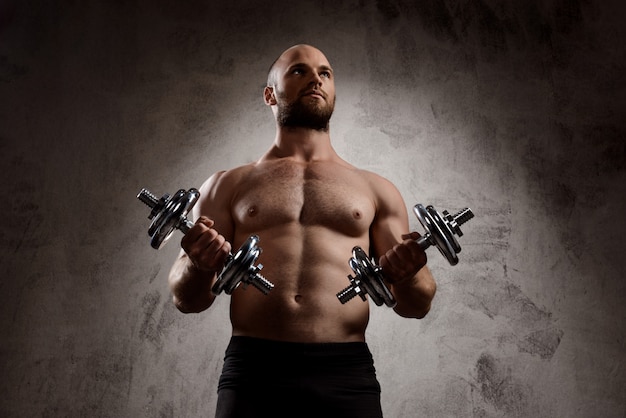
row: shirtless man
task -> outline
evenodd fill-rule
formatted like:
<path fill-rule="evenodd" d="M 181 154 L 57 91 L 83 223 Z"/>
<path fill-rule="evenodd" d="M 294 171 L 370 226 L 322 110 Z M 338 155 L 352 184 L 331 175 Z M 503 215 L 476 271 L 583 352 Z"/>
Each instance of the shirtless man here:
<path fill-rule="evenodd" d="M 263 275 L 276 285 L 267 296 L 253 288 L 238 287 L 231 296 L 232 339 L 228 349 L 220 382 L 217 417 L 285 416 L 331 416 L 380 417 L 380 391 L 364 336 L 369 317 L 369 304 L 358 299 L 342 305 L 335 295 L 348 284 L 347 275 L 351 272 L 348 262 L 353 246 L 359 246 L 378 256 L 387 284 L 397 301 L 396 312 L 402 317 L 423 318 L 428 312 L 437 286 L 426 264 L 426 254 L 416 243 L 417 233 L 409 234 L 408 214 L 400 193 L 390 182 L 375 174 L 356 168 L 340 158 L 331 145 L 328 125 L 336 102 L 333 70 L 322 52 L 308 45 L 296 45 L 283 53 L 271 67 L 264 93 L 265 103 L 271 107 L 276 120 L 276 135 L 273 145 L 257 162 L 214 174 L 200 189 L 202 196 L 193 213 L 196 223 L 182 239 L 182 252 L 172 268 L 169 280 L 175 306 L 184 313 L 200 312 L 210 307 L 214 300 L 211 288 L 231 248 L 239 248 L 251 234 L 259 235 L 263 251 L 259 261 L 264 265 Z M 306 401 L 301 411 L 279 411 L 286 399 Z M 358 373 L 352 370 L 352 362 L 357 364 Z M 260 412 L 261 406 L 270 408 Z"/>

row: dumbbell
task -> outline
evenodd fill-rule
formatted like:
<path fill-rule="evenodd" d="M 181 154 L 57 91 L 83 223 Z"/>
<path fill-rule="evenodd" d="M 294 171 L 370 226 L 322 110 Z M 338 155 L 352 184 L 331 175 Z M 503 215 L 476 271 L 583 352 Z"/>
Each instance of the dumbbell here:
<path fill-rule="evenodd" d="M 200 197 L 199 190 L 192 188 L 186 191 L 182 189 L 177 191 L 173 196 L 166 194 L 159 199 L 144 187 L 136 197 L 152 209 L 148 218 L 152 220 L 148 233 L 151 238 L 151 246 L 156 249 L 160 249 L 171 236 L 174 230 L 179 229 L 184 234 L 195 224 L 187 219 L 187 215 Z M 263 268 L 262 264 L 254 265 L 262 250 L 258 245 L 259 237 L 252 234 L 235 254 L 229 253 L 224 267 L 212 288 L 212 292 L 217 295 L 223 292 L 229 295 L 242 283 L 246 285 L 251 284 L 267 296 L 274 286 L 258 272 Z"/>
<path fill-rule="evenodd" d="M 425 206 L 418 204 L 412 209 L 426 231 L 416 242 L 425 250 L 431 246 L 436 246 L 441 253 L 451 265 L 456 265 L 458 261 L 458 254 L 462 249 L 454 236 L 463 236 L 460 226 L 469 220 L 474 216 L 470 208 L 466 208 L 454 215 L 450 215 L 446 210 L 440 215 L 432 205 Z M 373 259 L 369 259 L 364 251 L 358 246 L 353 248 L 352 255 L 349 264 L 356 276 L 348 275 L 350 285 L 337 294 L 337 298 L 344 304 L 356 296 L 360 296 L 365 302 L 367 294 L 378 307 L 384 304 L 393 308 L 396 304 L 395 299 L 383 281 L 382 268 L 376 264 Z"/>
<path fill-rule="evenodd" d="M 352 251 L 352 258 L 349 259 L 349 264 L 356 276 L 348 275 L 351 284 L 336 295 L 342 304 L 344 304 L 356 296 L 360 296 L 365 302 L 367 294 L 378 307 L 384 304 L 390 307 L 394 307 L 396 303 L 395 299 L 383 281 L 382 268 L 375 263 L 373 259 L 370 259 L 361 247 L 355 246 Z"/>

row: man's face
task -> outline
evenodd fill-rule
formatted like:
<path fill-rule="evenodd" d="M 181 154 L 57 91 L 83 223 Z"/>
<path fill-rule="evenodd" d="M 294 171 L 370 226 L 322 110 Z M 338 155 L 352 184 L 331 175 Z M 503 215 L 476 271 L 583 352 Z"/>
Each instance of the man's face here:
<path fill-rule="evenodd" d="M 307 46 L 298 46 L 286 51 L 276 63 L 273 70 L 275 83 L 273 90 L 277 108 L 276 115 L 279 125 L 285 127 L 302 127 L 326 131 L 332 114 L 334 110 L 335 98 L 335 89 L 333 71 L 325 56 L 317 49 Z"/>

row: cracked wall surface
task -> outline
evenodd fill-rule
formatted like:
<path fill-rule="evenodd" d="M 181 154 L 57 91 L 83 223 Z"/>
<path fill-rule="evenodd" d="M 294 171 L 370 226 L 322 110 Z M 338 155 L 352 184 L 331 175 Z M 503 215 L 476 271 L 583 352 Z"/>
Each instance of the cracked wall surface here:
<path fill-rule="evenodd" d="M 354 165 L 382 174 L 398 186 L 409 209 L 418 202 L 453 212 L 469 205 L 476 217 L 464 226 L 459 265 L 452 267 L 432 248 L 428 260 L 439 287 L 431 313 L 421 321 L 402 319 L 386 308 L 373 306 L 367 339 L 374 354 L 386 417 L 624 417 L 626 413 L 625 326 L 626 142 L 625 7 L 618 1 L 560 0 L 515 2 L 374 0 L 276 2 L 183 0 L 146 2 L 6 0 L 0 4 L 0 158 L 4 199 L 0 228 L 0 331 L 2 417 L 185 417 L 212 416 L 222 358 L 230 333 L 227 296 L 221 296 L 208 312 L 184 316 L 173 307 L 167 287 L 167 273 L 178 251 L 178 236 L 158 252 L 149 247 L 147 209 L 134 197 L 144 186 L 159 194 L 200 185 L 211 173 L 256 160 L 274 140 L 273 118 L 261 98 L 268 67 L 280 52 L 296 43 L 310 43 L 325 51 L 336 72 L 337 106 L 331 122 L 331 137 L 339 154 Z M 414 217 L 410 227 L 422 231 Z"/>

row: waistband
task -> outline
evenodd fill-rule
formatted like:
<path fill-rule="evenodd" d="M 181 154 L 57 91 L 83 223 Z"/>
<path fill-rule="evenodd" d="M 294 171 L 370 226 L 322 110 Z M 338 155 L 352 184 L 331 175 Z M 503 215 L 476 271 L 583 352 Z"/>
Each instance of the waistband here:
<path fill-rule="evenodd" d="M 219 381 L 218 390 L 227 388 L 262 387 L 291 387 L 302 389 L 303 385 L 309 385 L 312 391 L 331 384 L 342 387 L 353 387 L 358 384 L 365 391 L 379 392 L 380 388 L 377 381 L 373 359 L 366 342 L 305 343 L 276 341 L 249 337 L 233 336 L 226 350 L 222 372 Z"/>
<path fill-rule="evenodd" d="M 232 336 L 226 351 L 226 356 L 232 355 L 261 354 L 268 355 L 272 357 L 279 357 L 283 355 L 302 355 L 306 356 L 317 355 L 330 356 L 361 355 L 372 356 L 366 342 L 334 342 L 314 343 L 292 342 L 281 341 L 264 339 L 260 338 L 243 336 Z"/>

